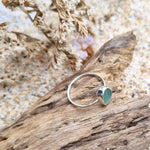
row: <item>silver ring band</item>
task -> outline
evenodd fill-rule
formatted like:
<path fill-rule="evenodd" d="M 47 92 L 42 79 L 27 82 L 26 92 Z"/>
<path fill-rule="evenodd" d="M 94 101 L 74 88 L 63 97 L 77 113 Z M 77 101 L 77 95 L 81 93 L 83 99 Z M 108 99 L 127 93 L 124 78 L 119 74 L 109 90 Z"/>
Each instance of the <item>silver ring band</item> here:
<path fill-rule="evenodd" d="M 82 105 L 76 104 L 75 101 L 74 103 L 70 97 L 70 93 L 69 95 L 70 89 L 73 83 L 81 77 L 88 75 L 96 76 L 100 78 L 102 81 L 104 85 L 105 88 L 106 86 L 106 84 L 104 80 L 100 75 L 93 73 L 85 73 L 83 74 L 82 74 L 73 79 L 69 85 L 68 86 L 67 93 L 67 97 L 70 102 L 74 105 L 80 107 L 87 107 L 99 101 L 98 100 L 97 98 L 95 101 L 94 101 L 86 105 Z"/>

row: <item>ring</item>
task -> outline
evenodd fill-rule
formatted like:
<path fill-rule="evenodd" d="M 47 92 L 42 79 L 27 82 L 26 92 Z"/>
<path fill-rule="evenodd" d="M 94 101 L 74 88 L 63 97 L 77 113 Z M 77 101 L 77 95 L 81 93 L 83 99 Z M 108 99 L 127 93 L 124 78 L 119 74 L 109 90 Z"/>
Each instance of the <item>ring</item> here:
<path fill-rule="evenodd" d="M 91 105 L 94 104 L 100 100 L 100 101 L 103 105 L 107 105 L 110 101 L 112 96 L 112 92 L 110 88 L 106 87 L 106 85 L 105 81 L 100 75 L 93 73 L 86 73 L 82 74 L 73 79 L 69 85 L 68 86 L 67 93 L 67 97 L 70 102 L 74 105 L 80 107 L 86 107 Z M 103 84 L 103 86 L 99 88 L 98 92 L 97 93 L 98 99 L 97 99 L 94 101 L 86 105 L 81 105 L 75 103 L 75 101 L 74 103 L 70 97 L 70 90 L 73 83 L 81 77 L 85 76 L 88 75 L 95 76 L 102 80 Z"/>

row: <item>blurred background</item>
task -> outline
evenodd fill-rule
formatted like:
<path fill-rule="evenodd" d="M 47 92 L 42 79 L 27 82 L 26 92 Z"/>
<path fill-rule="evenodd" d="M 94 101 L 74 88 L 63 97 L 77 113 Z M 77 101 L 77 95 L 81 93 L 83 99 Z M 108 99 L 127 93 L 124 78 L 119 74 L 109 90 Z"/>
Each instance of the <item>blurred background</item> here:
<path fill-rule="evenodd" d="M 89 7 L 86 6 L 89 14 L 81 21 L 83 29 L 91 23 L 93 27 L 88 31 L 92 32 L 85 37 L 76 36 L 76 32 L 81 32 L 72 28 L 76 27 L 74 26 L 62 21 L 61 25 L 67 30 L 73 30 L 74 36 L 71 41 L 70 40 L 68 46 L 72 47 L 66 52 L 57 54 L 54 47 L 50 46 L 44 33 L 51 34 L 52 31 L 43 31 L 41 25 L 40 27 L 35 24 L 24 11 L 18 8 L 13 11 L 5 7 L 0 1 L 0 92 L 0 128 L 12 122 L 15 118 L 19 116 L 36 102 L 39 98 L 45 94 L 52 88 L 71 75 L 75 73 L 83 64 L 86 61 L 107 41 L 117 35 L 133 30 L 137 38 L 137 45 L 135 49 L 133 59 L 131 64 L 124 72 L 121 77 L 122 83 L 121 89 L 123 89 L 122 93 L 130 98 L 137 98 L 150 93 L 150 16 L 149 18 L 150 10 L 150 1 L 144 0 L 128 0 L 124 1 L 120 0 L 87 0 L 86 2 Z M 55 13 L 50 13 L 48 6 L 53 4 L 48 4 L 44 1 L 40 4 L 37 0 L 37 4 L 41 11 L 46 12 L 44 17 L 42 19 L 49 20 L 47 21 L 55 22 Z M 61 35 L 57 37 L 53 35 L 56 40 L 61 41 L 58 45 L 64 43 L 62 35 L 72 33 L 73 32 L 65 32 L 63 30 Z M 52 57 L 57 57 L 57 63 L 52 65 L 51 64 Z M 32 19 L 36 16 L 35 12 L 30 13 Z M 69 55 L 71 60 L 66 61 L 66 53 Z M 73 60 L 74 66 L 67 65 Z M 77 17 L 80 13 L 76 13 Z M 63 28 L 59 28 L 61 32 Z M 60 47 L 56 47 L 61 51 Z M 54 39 L 53 43 L 56 44 Z M 81 8 L 79 12 L 83 10 Z M 85 14 L 83 13 L 83 19 Z M 2 24 L 6 22 L 6 25 Z M 43 28 L 48 26 L 45 25 Z M 15 34 L 11 32 L 16 32 Z"/>

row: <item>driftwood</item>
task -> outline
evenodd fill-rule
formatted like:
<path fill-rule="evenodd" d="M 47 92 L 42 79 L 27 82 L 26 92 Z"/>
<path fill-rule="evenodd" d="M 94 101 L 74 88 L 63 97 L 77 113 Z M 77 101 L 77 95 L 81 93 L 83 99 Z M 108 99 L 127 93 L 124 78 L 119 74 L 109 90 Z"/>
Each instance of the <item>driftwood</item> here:
<path fill-rule="evenodd" d="M 104 44 L 100 50 L 85 64 L 81 70 L 74 75 L 68 78 L 63 82 L 57 86 L 46 95 L 37 101 L 38 102 L 26 112 L 15 122 L 1 131 L 0 136 L 0 150 L 21 150 L 25 149 L 30 150 L 83 150 L 104 150 L 108 148 L 111 150 L 147 150 L 150 143 L 150 108 L 147 107 L 150 102 L 150 98 L 147 96 L 136 99 L 129 99 L 122 94 L 120 75 L 125 68 L 130 64 L 136 42 L 135 36 L 132 32 L 128 32 L 113 39 Z M 78 108 L 69 103 L 66 96 L 66 90 L 69 83 L 74 77 L 85 72 L 94 72 L 99 74 L 105 79 L 108 86 L 112 89 L 113 93 L 112 100 L 108 106 L 104 107 L 98 103 L 86 108 Z M 96 91 L 100 85 L 96 78 L 86 77 L 81 79 L 74 84 L 71 90 L 71 95 L 72 99 L 81 104 L 86 103 L 96 97 Z"/>

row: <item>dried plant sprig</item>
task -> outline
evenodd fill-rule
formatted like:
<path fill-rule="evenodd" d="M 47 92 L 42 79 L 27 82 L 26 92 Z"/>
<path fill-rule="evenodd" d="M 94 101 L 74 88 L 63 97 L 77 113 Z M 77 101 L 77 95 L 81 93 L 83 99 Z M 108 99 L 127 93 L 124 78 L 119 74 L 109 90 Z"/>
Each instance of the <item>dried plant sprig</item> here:
<path fill-rule="evenodd" d="M 89 28 L 87 23 L 90 15 L 88 10 L 90 9 L 83 0 L 75 0 L 71 1 L 63 0 L 52 0 L 50 4 L 45 8 L 46 5 L 39 4 L 38 1 L 28 0 L 2 0 L 3 4 L 7 7 L 11 9 L 20 8 L 28 17 L 33 23 L 48 40 L 47 42 L 50 43 L 53 48 L 54 49 L 52 53 L 53 53 L 54 57 L 53 56 L 52 62 L 56 62 L 59 57 L 59 53 L 62 52 L 66 55 L 71 65 L 74 59 L 74 67 L 71 68 L 75 68 L 75 65 L 78 60 L 76 54 L 72 53 L 72 49 L 69 45 L 69 41 L 74 38 L 78 33 L 78 35 L 83 37 L 87 35 L 90 28 Z M 12 32 L 16 34 L 20 41 L 25 45 L 24 38 L 20 38 L 20 36 L 22 37 L 21 33 L 14 32 Z M 49 18 L 53 16 L 47 15 L 48 10 L 51 14 L 57 15 L 57 19 L 51 18 L 52 19 Z M 37 14 L 33 17 L 30 13 L 34 12 Z M 53 20 L 57 20 L 57 23 L 53 23 Z M 26 37 L 30 38 L 27 34 Z M 34 47 L 34 44 L 31 46 Z M 28 45 L 27 42 L 26 45 Z M 56 52 L 54 52 L 55 49 Z M 35 49 L 37 48 L 32 48 Z"/>
<path fill-rule="evenodd" d="M 22 5 L 26 7 L 30 7 L 35 8 L 37 7 L 35 2 L 33 1 L 35 0 L 2 0 L 2 3 L 7 7 L 10 9 L 14 9 L 21 6 Z"/>

